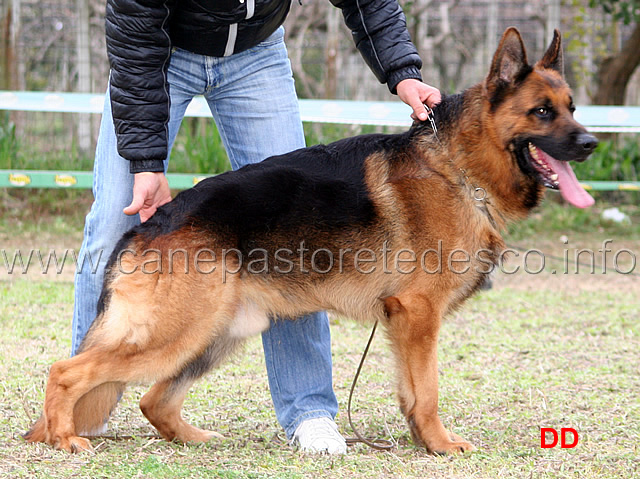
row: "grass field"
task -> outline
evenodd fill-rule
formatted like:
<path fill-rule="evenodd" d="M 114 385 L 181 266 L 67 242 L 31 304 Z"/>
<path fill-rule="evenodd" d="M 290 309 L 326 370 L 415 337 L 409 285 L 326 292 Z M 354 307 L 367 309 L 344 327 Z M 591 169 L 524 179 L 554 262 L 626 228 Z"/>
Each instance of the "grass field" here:
<path fill-rule="evenodd" d="M 108 437 L 94 439 L 95 454 L 67 455 L 43 445 L 26 444 L 20 436 L 40 414 L 47 371 L 52 362 L 69 354 L 73 286 L 67 273 L 57 277 L 15 274 L 0 277 L 0 477 L 85 478 L 260 478 L 264 477 L 399 478 L 640 478 L 640 276 L 615 273 L 610 253 L 608 274 L 590 274 L 587 268 L 563 274 L 561 260 L 550 260 L 541 274 L 498 274 L 494 288 L 477 296 L 443 325 L 440 346 L 440 413 L 445 425 L 475 444 L 479 451 L 460 457 L 433 457 L 413 445 L 394 396 L 393 364 L 382 333 L 376 337 L 357 388 L 353 415 L 365 435 L 390 439 L 397 445 L 392 452 L 375 452 L 362 445 L 352 446 L 345 457 L 319 457 L 302 454 L 289 447 L 273 414 L 259 338 L 251 340 L 242 353 L 195 385 L 186 402 L 184 414 L 190 423 L 222 433 L 226 438 L 202 445 L 171 444 L 157 438 L 136 405 L 146 386 L 130 387 L 109 424 Z M 636 208 L 629 210 L 633 223 L 628 227 L 561 219 L 560 210 L 546 211 L 512 233 L 511 239 L 524 248 L 538 248 L 561 259 L 567 247 L 597 249 L 607 237 L 614 253 L 623 248 L 640 253 Z M 78 248 L 77 220 L 67 213 L 40 222 L 3 218 L 0 222 L 0 248 Z M 344 435 L 351 436 L 345 412 L 349 389 L 369 328 L 341 318 L 332 318 L 335 385 L 341 409 L 337 421 Z M 576 448 L 540 448 L 540 428 L 574 428 L 580 437 Z M 629 262 L 621 261 L 620 268 L 630 269 Z"/>

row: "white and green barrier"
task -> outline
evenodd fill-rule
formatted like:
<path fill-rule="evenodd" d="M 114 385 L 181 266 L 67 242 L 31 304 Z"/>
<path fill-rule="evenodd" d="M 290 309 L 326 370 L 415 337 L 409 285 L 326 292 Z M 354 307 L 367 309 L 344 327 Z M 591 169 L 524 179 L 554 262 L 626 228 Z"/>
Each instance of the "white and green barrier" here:
<path fill-rule="evenodd" d="M 410 108 L 401 102 L 379 102 L 336 100 L 309 100 L 301 99 L 300 104 L 301 117 L 304 122 L 387 126 L 410 126 Z M 105 95 L 98 94 L 10 91 L 0 91 L 0 110 L 7 110 L 70 113 L 102 113 Z M 640 106 L 579 106 L 575 113 L 575 118 L 593 133 L 640 133 Z M 92 173 L 83 171 L 13 170 L 0 170 L 0 187 L 37 188 L 92 188 Z M 640 191 L 640 182 L 586 181 L 581 183 L 586 189 L 596 191 Z M 177 189 L 184 189 L 190 187 L 208 175 L 178 174 L 168 174 L 170 187 Z M 211 117 L 210 111 L 203 97 L 196 97 L 187 108 L 186 116 L 195 117 Z"/>

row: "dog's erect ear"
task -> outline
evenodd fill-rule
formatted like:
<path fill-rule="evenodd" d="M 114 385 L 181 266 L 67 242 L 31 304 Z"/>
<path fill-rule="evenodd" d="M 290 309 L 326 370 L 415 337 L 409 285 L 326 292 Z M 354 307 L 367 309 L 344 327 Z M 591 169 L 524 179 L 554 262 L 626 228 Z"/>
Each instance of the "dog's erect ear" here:
<path fill-rule="evenodd" d="M 536 65 L 537 68 L 541 68 L 552 69 L 558 72 L 564 78 L 564 68 L 562 47 L 561 40 L 561 33 L 555 28 L 553 39 L 549 47 L 540 61 Z"/>
<path fill-rule="evenodd" d="M 493 96 L 499 88 L 512 84 L 520 74 L 528 66 L 525 48 L 520 34 L 516 28 L 510 27 L 504 33 L 497 49 L 494 55 L 490 71 L 485 84 L 490 96 Z"/>

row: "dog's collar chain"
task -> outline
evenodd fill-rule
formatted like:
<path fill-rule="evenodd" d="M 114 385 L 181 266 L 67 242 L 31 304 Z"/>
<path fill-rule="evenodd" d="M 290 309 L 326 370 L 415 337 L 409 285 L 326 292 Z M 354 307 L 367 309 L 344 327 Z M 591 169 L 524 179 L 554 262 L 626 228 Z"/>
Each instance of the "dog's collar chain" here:
<path fill-rule="evenodd" d="M 463 168 L 458 168 L 462 175 L 462 180 L 463 186 L 469 185 L 473 190 L 472 196 L 476 203 L 476 205 L 488 219 L 493 227 L 497 228 L 496 222 L 488 208 L 489 203 L 490 203 L 487 191 L 482 187 L 472 183 L 468 175 L 467 171 Z"/>
<path fill-rule="evenodd" d="M 462 174 L 462 180 L 465 185 L 470 185 L 473 189 L 473 199 L 476 201 L 478 206 L 489 219 L 492 224 L 495 228 L 495 221 L 489 211 L 487 205 L 489 202 L 488 193 L 484 188 L 471 182 L 467 172 L 464 168 L 458 168 Z M 428 120 L 432 128 L 433 133 L 438 143 L 440 143 L 437 126 L 435 120 L 433 109 L 425 104 L 428 116 Z"/>
<path fill-rule="evenodd" d="M 427 118 L 432 128 L 434 135 L 438 141 L 439 143 L 438 132 L 437 128 L 433 111 L 429 106 L 425 105 L 425 108 L 427 112 L 428 117 Z"/>
<path fill-rule="evenodd" d="M 428 118 L 427 118 L 430 123 L 432 130 L 437 141 L 440 143 L 437 126 L 435 120 L 433 109 L 425 104 L 425 108 L 427 112 Z M 472 184 L 473 189 L 474 187 L 473 198 L 479 202 L 486 203 L 488 196 L 487 191 L 483 188 L 476 185 Z M 465 169 L 459 168 L 463 176 L 463 181 L 468 184 L 470 179 Z"/>
<path fill-rule="evenodd" d="M 466 170 L 463 168 L 458 168 L 462 174 L 463 178 L 463 183 L 470 184 L 473 189 L 473 199 L 484 204 L 484 203 L 488 202 L 488 194 L 486 190 L 482 187 L 476 185 L 471 182 Z"/>

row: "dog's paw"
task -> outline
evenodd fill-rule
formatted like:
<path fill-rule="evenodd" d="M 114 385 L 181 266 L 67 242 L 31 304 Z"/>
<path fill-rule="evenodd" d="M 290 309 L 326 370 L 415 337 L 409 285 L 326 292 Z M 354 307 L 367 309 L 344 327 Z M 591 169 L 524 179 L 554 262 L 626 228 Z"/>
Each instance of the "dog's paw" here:
<path fill-rule="evenodd" d="M 223 435 L 217 432 L 200 429 L 190 425 L 183 423 L 178 433 L 174 434 L 172 439 L 185 443 L 194 442 L 207 442 L 213 439 L 224 439 Z"/>
<path fill-rule="evenodd" d="M 475 451 L 476 447 L 472 444 L 468 442 L 458 435 L 450 432 L 450 440 L 445 440 L 430 444 L 428 447 L 429 451 L 435 454 L 439 455 L 460 454 Z"/>
<path fill-rule="evenodd" d="M 62 450 L 71 453 L 77 453 L 86 452 L 93 453 L 94 451 L 93 447 L 88 439 L 82 437 L 76 436 L 71 436 L 64 438 L 60 439 L 53 445 L 55 449 Z"/>
<path fill-rule="evenodd" d="M 214 439 L 223 439 L 226 437 L 218 432 L 212 431 L 201 430 L 203 439 L 202 438 L 202 442 L 205 442 Z"/>

